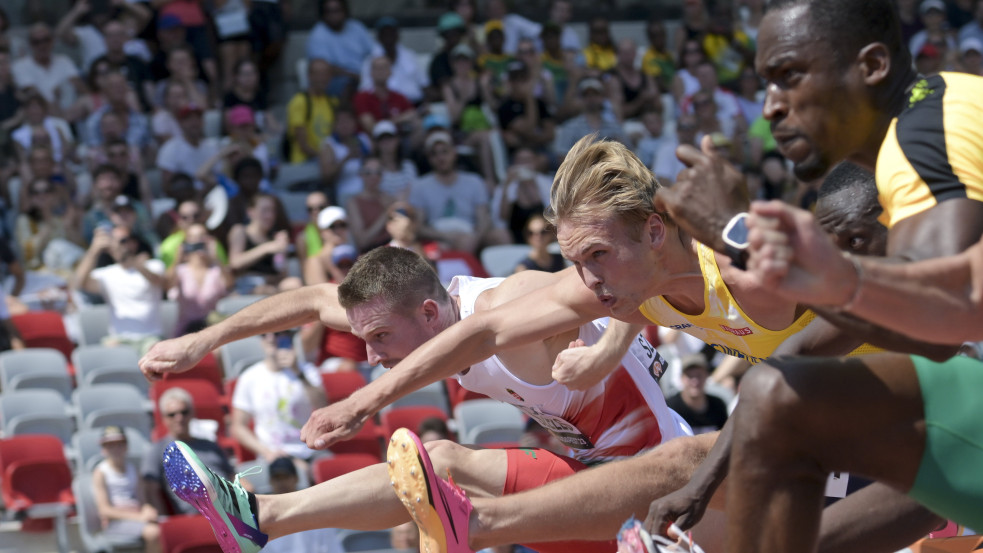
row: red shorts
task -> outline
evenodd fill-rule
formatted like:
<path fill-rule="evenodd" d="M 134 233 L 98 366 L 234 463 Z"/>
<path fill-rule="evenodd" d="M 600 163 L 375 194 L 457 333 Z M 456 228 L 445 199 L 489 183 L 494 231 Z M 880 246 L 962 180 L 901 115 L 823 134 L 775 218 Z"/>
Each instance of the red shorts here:
<path fill-rule="evenodd" d="M 534 448 L 507 448 L 507 474 L 503 495 L 512 494 L 542 486 L 550 482 L 565 478 L 587 468 L 586 465 L 574 459 L 556 454 L 544 449 Z M 617 550 L 616 540 L 608 541 L 570 541 L 521 544 L 541 553 L 598 553 L 613 552 Z"/>

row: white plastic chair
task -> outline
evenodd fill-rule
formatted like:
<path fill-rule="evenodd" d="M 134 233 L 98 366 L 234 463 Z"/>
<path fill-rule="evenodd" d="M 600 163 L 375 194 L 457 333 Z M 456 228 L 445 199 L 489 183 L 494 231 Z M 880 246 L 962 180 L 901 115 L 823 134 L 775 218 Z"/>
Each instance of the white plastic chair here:
<path fill-rule="evenodd" d="M 522 429 L 525 425 L 525 418 L 522 412 L 514 406 L 492 399 L 476 399 L 459 403 L 454 410 L 454 416 L 457 426 L 458 435 L 462 438 L 462 443 L 470 443 L 463 441 L 469 437 L 473 429 L 478 429 L 481 425 L 496 424 L 501 426 L 507 424 Z"/>
<path fill-rule="evenodd" d="M 68 412 L 66 402 L 59 393 L 53 390 L 37 389 L 6 391 L 0 396 L 0 418 L 4 435 L 11 436 L 23 434 L 49 434 L 57 436 L 64 444 L 69 445 L 75 426 Z"/>
<path fill-rule="evenodd" d="M 492 277 L 504 277 L 512 274 L 520 261 L 527 256 L 531 250 L 531 246 L 520 244 L 509 244 L 485 247 L 481 252 L 481 263 Z"/>
<path fill-rule="evenodd" d="M 242 370 L 265 357 L 265 351 L 262 344 L 262 338 L 257 336 L 254 336 L 226 344 L 219 348 L 224 369 L 224 373 L 227 380 L 238 377 Z"/>

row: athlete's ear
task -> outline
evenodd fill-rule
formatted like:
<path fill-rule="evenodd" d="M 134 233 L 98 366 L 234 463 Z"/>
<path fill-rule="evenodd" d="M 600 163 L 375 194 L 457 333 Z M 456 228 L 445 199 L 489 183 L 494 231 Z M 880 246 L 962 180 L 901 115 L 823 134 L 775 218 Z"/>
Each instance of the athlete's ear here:
<path fill-rule="evenodd" d="M 867 86 L 875 86 L 883 82 L 887 77 L 891 68 L 891 56 L 890 52 L 885 44 L 881 42 L 873 42 L 863 47 L 859 52 L 857 58 L 858 66 L 860 70 L 862 79 Z"/>
<path fill-rule="evenodd" d="M 429 324 L 434 324 L 438 320 L 440 312 L 440 307 L 435 300 L 427 298 L 420 307 L 420 309 L 425 321 Z"/>
<path fill-rule="evenodd" d="M 667 227 L 665 219 L 665 215 L 658 213 L 653 213 L 646 219 L 643 238 L 649 241 L 654 250 L 661 248 L 666 239 Z"/>

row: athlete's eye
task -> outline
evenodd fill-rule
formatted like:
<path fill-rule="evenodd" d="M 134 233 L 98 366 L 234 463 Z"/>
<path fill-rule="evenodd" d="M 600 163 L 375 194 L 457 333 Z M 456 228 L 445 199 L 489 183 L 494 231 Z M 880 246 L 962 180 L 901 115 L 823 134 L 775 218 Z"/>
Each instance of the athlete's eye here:
<path fill-rule="evenodd" d="M 849 248 L 854 251 L 859 251 L 863 250 L 866 246 L 866 239 L 861 236 L 854 236 L 850 238 L 849 244 Z"/>
<path fill-rule="evenodd" d="M 597 259 L 607 253 L 605 250 L 596 250 L 591 254 L 594 259 Z"/>

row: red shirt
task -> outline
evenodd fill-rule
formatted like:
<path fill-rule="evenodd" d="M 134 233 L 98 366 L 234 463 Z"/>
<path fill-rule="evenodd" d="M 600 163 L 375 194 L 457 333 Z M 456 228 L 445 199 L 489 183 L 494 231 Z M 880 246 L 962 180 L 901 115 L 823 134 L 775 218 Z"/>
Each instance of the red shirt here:
<path fill-rule="evenodd" d="M 413 105 L 406 97 L 399 93 L 390 90 L 385 101 L 384 101 L 372 91 L 361 91 L 357 93 L 354 99 L 354 107 L 358 116 L 360 116 L 364 113 L 371 113 L 377 122 L 381 120 L 393 120 L 397 116 L 409 110 L 413 109 Z M 371 133 L 373 129 L 363 129 L 366 133 Z"/>

